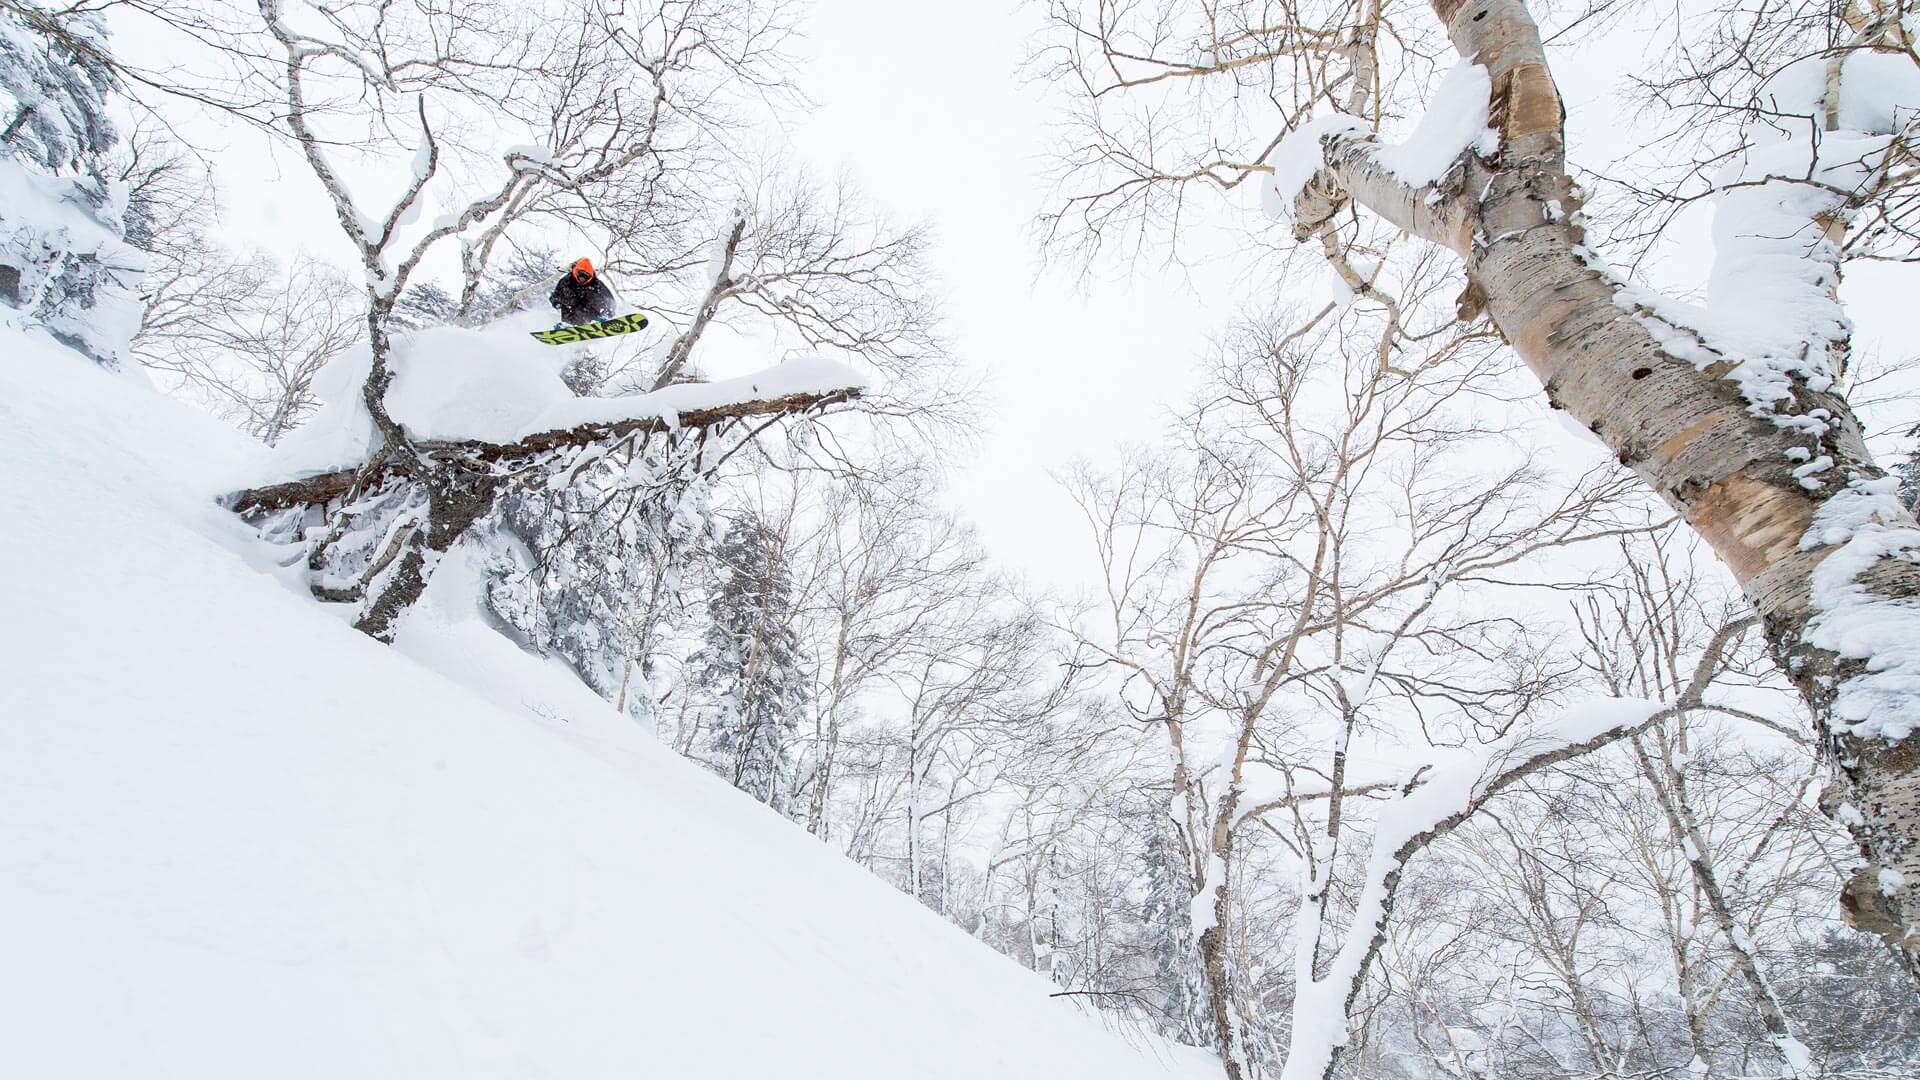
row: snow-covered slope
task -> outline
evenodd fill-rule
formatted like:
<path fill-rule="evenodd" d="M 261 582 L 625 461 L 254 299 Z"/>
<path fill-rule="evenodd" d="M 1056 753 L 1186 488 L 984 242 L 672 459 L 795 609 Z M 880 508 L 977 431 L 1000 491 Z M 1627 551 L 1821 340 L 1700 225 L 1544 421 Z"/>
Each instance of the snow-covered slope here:
<path fill-rule="evenodd" d="M 404 651 L 382 648 L 329 617 L 208 497 L 262 465 L 240 438 L 47 342 L 0 329 L 0 955 L 0 1076 L 30 1078 L 386 1078 L 804 1077 L 1135 1078 L 1214 1075 L 1205 1060 L 1112 1034 L 1024 972 L 637 732 L 562 672 L 516 651 L 475 620 L 457 560 L 403 631 Z"/>

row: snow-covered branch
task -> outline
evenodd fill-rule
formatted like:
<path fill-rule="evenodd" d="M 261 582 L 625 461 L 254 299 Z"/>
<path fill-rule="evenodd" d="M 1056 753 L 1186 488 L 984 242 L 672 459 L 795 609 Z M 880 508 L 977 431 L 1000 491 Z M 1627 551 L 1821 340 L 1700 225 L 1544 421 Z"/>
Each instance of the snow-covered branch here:
<path fill-rule="evenodd" d="M 1658 723 L 1699 707 L 1729 648 L 1749 624 L 1744 620 L 1723 626 L 1704 650 L 1685 689 L 1670 703 L 1641 699 L 1600 699 L 1566 710 L 1549 722 L 1526 726 L 1489 745 L 1458 751 L 1414 775 L 1403 785 L 1400 796 L 1379 807 L 1356 908 L 1346 935 L 1323 970 L 1315 965 L 1319 926 L 1298 929 L 1293 1033 L 1282 1080 L 1323 1080 L 1331 1075 L 1340 1049 L 1346 1043 L 1351 1011 L 1370 967 L 1385 942 L 1399 884 L 1409 859 L 1471 818 L 1492 799 L 1546 769 L 1600 749 Z"/>
<path fill-rule="evenodd" d="M 670 392 L 627 399 L 582 399 L 582 419 L 571 425 L 542 430 L 504 444 L 470 439 L 421 439 L 412 444 L 421 457 L 430 462 L 484 463 L 502 476 L 519 472 L 532 459 L 558 451 L 604 446 L 637 437 L 703 429 L 747 418 L 815 412 L 860 398 L 861 388 L 857 385 L 792 390 L 728 401 L 724 394 L 693 397 Z M 326 504 L 379 481 L 395 466 L 380 461 L 372 468 L 345 468 L 232 493 L 225 502 L 240 514 Z M 699 384 L 701 390 L 723 384 Z"/>

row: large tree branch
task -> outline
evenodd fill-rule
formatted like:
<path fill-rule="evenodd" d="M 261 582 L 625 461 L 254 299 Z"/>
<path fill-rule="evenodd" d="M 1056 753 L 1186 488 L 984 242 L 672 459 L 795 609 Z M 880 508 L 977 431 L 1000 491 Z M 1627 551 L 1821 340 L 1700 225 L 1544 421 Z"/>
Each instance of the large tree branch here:
<path fill-rule="evenodd" d="M 672 342 L 667 359 L 653 380 L 651 389 L 659 390 L 671 384 L 683 369 L 690 358 L 693 349 L 717 313 L 721 304 L 736 286 L 733 268 L 747 224 L 747 218 L 743 215 L 736 217 L 718 252 L 718 265 L 689 326 Z"/>
<path fill-rule="evenodd" d="M 709 427 L 729 421 L 776 414 L 800 414 L 860 398 L 860 389 L 847 388 L 823 392 L 798 393 L 770 399 L 742 402 L 680 412 L 674 422 L 654 415 L 539 432 L 512 443 L 491 443 L 478 440 L 418 441 L 413 445 L 423 459 L 433 462 L 485 463 L 502 471 L 533 457 L 559 449 L 581 447 L 625 438 Z M 231 509 L 242 514 L 326 503 L 358 489 L 372 488 L 394 467 L 387 460 L 376 460 L 369 469 L 341 469 L 281 483 L 236 492 L 224 500 Z"/>
<path fill-rule="evenodd" d="M 1421 772 L 1407 784 L 1400 799 L 1381 810 L 1371 844 L 1366 874 L 1352 925 L 1324 976 L 1316 978 L 1311 968 L 1297 970 L 1296 1015 L 1349 1016 L 1371 966 L 1384 944 L 1403 872 L 1414 856 L 1476 815 L 1490 800 L 1546 769 L 1600 749 L 1700 706 L 1730 647 L 1751 622 L 1743 619 L 1722 626 L 1703 652 L 1684 691 L 1670 704 L 1611 702 L 1592 718 L 1573 717 L 1566 726 L 1512 735 L 1490 747 L 1475 761 Z M 1346 1032 L 1323 1024 L 1296 1024 L 1281 1080 L 1323 1080 L 1332 1075 Z"/>

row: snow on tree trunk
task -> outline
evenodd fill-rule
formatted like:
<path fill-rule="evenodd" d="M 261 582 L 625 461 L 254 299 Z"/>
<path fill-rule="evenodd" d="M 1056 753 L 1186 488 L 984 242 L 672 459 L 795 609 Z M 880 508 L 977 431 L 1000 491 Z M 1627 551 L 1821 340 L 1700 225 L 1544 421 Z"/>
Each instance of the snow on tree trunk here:
<path fill-rule="evenodd" d="M 1484 67 L 1490 91 L 1485 122 L 1500 136 L 1497 153 L 1470 141 L 1438 180 L 1395 171 L 1403 163 L 1356 123 L 1322 123 L 1301 134 L 1319 143 L 1318 170 L 1276 171 L 1277 194 L 1291 203 L 1298 236 L 1313 236 L 1349 199 L 1463 258 L 1470 284 L 1460 300 L 1464 317 L 1484 311 L 1543 382 L 1550 407 L 1567 410 L 1597 435 L 1713 547 L 1759 613 L 1773 657 L 1811 707 L 1842 789 L 1826 801 L 1852 830 L 1868 863 L 1848 882 L 1841 899 L 1850 922 L 1897 945 L 1913 964 L 1920 942 L 1920 534 L 1893 481 L 1873 462 L 1852 409 L 1832 388 L 1845 357 L 1848 327 L 1834 295 L 1849 192 L 1872 182 L 1901 132 L 1814 132 L 1817 154 L 1793 140 L 1748 148 L 1718 203 L 1714 295 L 1705 308 L 1680 305 L 1616 278 L 1585 246 L 1578 190 L 1564 164 L 1563 109 L 1536 26 L 1521 0 L 1432 0 L 1463 60 Z"/>

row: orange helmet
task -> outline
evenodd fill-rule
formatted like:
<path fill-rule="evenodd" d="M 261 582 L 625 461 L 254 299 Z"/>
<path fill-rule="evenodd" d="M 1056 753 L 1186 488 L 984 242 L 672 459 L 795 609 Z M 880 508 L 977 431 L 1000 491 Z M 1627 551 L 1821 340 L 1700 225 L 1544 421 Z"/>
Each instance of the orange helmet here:
<path fill-rule="evenodd" d="M 573 264 L 571 270 L 573 276 L 584 281 L 593 279 L 595 273 L 594 268 L 589 258 L 582 257 Z"/>

